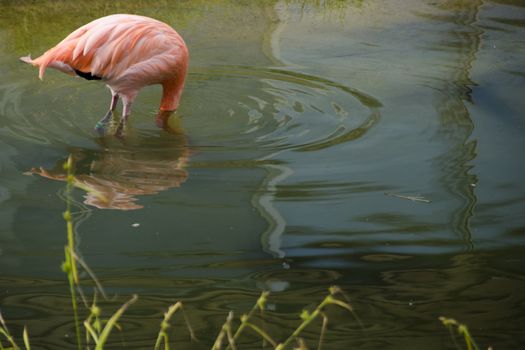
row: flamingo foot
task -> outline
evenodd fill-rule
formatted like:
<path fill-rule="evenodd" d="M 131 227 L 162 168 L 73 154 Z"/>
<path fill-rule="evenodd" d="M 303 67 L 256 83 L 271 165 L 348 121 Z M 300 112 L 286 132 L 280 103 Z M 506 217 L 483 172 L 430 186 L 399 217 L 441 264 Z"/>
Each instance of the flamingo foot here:
<path fill-rule="evenodd" d="M 114 136 L 118 138 L 121 138 L 125 136 L 125 131 L 124 133 L 125 126 L 125 122 L 124 122 L 121 120 L 118 125 L 116 129 L 115 130 Z"/>
<path fill-rule="evenodd" d="M 94 129 L 96 133 L 100 135 L 104 135 L 106 130 L 106 128 L 111 121 L 113 116 L 113 111 L 110 109 L 103 118 L 96 123 Z"/>
<path fill-rule="evenodd" d="M 161 111 L 157 114 L 156 119 L 156 125 L 160 128 L 165 129 L 167 126 L 168 128 L 168 122 L 172 112 L 168 111 Z"/>
<path fill-rule="evenodd" d="M 182 128 L 181 121 L 179 117 L 174 116 L 174 112 L 175 111 L 159 111 L 156 117 L 156 125 L 160 128 L 170 133 L 175 134 L 183 134 L 184 132 Z M 173 116 L 172 122 L 170 124 L 170 118 Z"/>
<path fill-rule="evenodd" d="M 126 126 L 129 116 L 129 114 L 124 114 L 120 120 L 120 121 L 118 124 L 114 134 L 115 137 L 121 138 L 125 135 L 124 130 Z"/>

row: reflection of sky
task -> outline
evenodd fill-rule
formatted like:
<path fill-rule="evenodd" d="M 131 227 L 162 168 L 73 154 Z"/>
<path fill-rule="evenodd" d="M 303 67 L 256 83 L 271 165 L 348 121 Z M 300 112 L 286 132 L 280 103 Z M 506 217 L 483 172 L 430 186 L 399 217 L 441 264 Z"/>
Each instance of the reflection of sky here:
<path fill-rule="evenodd" d="M 363 138 L 311 154 L 307 152 L 285 153 L 277 155 L 294 173 L 278 184 L 274 204 L 286 225 L 279 248 L 289 256 L 304 256 L 362 254 L 366 252 L 418 254 L 458 251 L 492 246 L 494 241 L 472 233 L 470 219 L 477 212 L 483 214 L 496 197 L 495 206 L 504 206 L 505 197 L 498 187 L 522 188 L 519 175 L 524 163 L 510 150 L 523 148 L 523 139 L 511 129 L 508 134 L 476 122 L 479 118 L 497 120 L 498 110 L 485 110 L 486 99 L 472 102 L 463 92 L 473 88 L 474 98 L 478 92 L 490 95 L 486 88 L 475 88 L 476 68 L 491 76 L 506 80 L 505 73 L 492 71 L 485 60 L 477 64 L 477 57 L 489 58 L 496 53 L 491 45 L 479 45 L 483 16 L 479 2 L 465 2 L 431 21 L 426 20 L 439 12 L 420 4 L 403 4 L 406 11 L 394 11 L 392 18 L 386 18 L 387 11 L 375 11 L 374 4 L 359 10 L 349 9 L 343 22 L 329 21 L 315 11 L 303 11 L 294 5 L 277 7 L 281 22 L 271 42 L 279 59 L 306 73 L 320 76 L 372 93 L 383 105 L 381 123 Z M 512 214 L 519 212 L 521 198 L 510 195 L 509 199 L 517 202 L 513 210 L 497 213 L 510 219 L 496 230 L 492 227 L 492 237 L 501 235 L 503 227 L 523 224 Z M 384 196 L 385 191 L 431 199 L 430 205 Z M 476 159 L 497 155 L 499 167 L 488 166 L 471 169 Z M 490 183 L 495 196 L 488 199 L 489 203 L 476 203 L 475 194 L 488 192 L 482 185 Z M 487 143 L 495 148 L 481 155 L 475 146 Z M 471 134 L 474 129 L 474 135 L 485 135 L 484 139 L 472 139 Z M 519 88 L 511 92 L 515 99 L 519 94 Z M 510 7 L 505 16 L 512 16 Z M 410 40 L 400 38 L 406 34 Z"/>

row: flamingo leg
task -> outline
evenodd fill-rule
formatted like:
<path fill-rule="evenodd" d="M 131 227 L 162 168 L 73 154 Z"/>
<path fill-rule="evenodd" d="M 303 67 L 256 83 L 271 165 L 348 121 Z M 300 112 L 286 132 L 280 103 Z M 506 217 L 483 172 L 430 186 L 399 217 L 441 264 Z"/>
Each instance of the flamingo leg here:
<path fill-rule="evenodd" d="M 131 113 L 131 106 L 134 99 L 134 97 L 122 96 L 123 104 L 123 108 L 122 117 L 116 130 L 115 135 L 117 136 L 121 136 L 124 128 L 128 120 Z"/>
<path fill-rule="evenodd" d="M 97 122 L 95 127 L 96 131 L 103 131 L 106 124 L 109 123 L 112 118 L 114 110 L 115 110 L 119 99 L 119 95 L 111 89 L 112 96 L 109 110 L 108 111 L 102 119 Z"/>

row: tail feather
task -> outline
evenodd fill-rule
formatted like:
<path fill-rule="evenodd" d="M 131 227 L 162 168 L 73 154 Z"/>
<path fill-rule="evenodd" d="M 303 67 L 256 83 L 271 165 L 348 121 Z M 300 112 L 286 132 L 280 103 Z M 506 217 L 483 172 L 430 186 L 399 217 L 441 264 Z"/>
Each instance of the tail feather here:
<path fill-rule="evenodd" d="M 39 76 L 40 80 L 43 80 L 43 76 L 46 69 L 49 64 L 49 62 L 44 59 L 43 61 L 42 56 L 36 59 L 32 59 L 30 53 L 29 55 L 18 58 L 23 62 L 35 66 L 39 66 Z"/>
<path fill-rule="evenodd" d="M 28 64 L 32 64 L 33 62 L 33 61 L 30 54 L 26 55 L 28 56 L 19 57 L 20 61 L 24 62 Z"/>

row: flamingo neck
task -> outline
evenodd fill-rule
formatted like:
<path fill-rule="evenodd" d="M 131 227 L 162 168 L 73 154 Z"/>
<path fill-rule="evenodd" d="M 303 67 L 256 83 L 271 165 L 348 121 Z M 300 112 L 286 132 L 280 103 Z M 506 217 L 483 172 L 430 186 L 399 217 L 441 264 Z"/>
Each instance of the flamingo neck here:
<path fill-rule="evenodd" d="M 173 111 L 177 110 L 184 85 L 185 76 L 183 74 L 182 77 L 177 77 L 166 81 L 162 83 L 163 87 L 163 93 L 161 101 L 160 110 L 163 111 Z"/>

